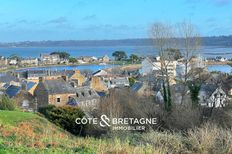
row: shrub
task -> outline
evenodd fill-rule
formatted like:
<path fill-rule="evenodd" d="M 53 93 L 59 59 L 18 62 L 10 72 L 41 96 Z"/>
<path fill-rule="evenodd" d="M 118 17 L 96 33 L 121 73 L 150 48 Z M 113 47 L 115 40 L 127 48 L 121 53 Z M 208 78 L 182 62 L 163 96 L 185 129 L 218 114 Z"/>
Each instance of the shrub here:
<path fill-rule="evenodd" d="M 170 130 L 182 131 L 186 131 L 188 129 L 194 128 L 200 125 L 201 123 L 201 110 L 198 108 L 192 108 L 191 105 L 181 105 L 183 106 L 176 105 L 178 106 L 174 106 L 170 114 L 169 112 L 164 119 L 165 124 L 165 128 L 167 128 Z"/>
<path fill-rule="evenodd" d="M 15 110 L 15 102 L 8 97 L 6 96 L 0 96 L 0 110 L 11 110 L 9 111 Z"/>
<path fill-rule="evenodd" d="M 205 124 L 203 127 L 194 129 L 194 130 L 189 131 L 188 136 L 189 143 L 191 144 L 191 149 L 189 149 L 195 153 L 219 153 L 223 154 L 232 153 L 232 133 L 231 129 L 223 129 L 215 125 L 209 124 Z"/>
<path fill-rule="evenodd" d="M 76 118 L 83 118 L 84 116 L 84 112 L 78 107 L 68 107 L 70 106 L 57 107 L 50 105 L 49 106 L 40 108 L 39 111 L 42 114 L 50 121 L 60 127 L 66 130 L 75 135 L 84 135 L 84 125 L 77 125 L 75 122 Z"/>

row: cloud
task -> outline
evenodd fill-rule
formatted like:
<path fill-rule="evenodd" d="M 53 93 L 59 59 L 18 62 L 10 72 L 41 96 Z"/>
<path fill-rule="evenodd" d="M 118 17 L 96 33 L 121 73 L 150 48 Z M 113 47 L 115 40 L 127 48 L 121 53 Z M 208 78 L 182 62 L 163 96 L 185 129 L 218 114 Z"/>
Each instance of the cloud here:
<path fill-rule="evenodd" d="M 73 9 L 82 8 L 87 6 L 87 2 L 84 0 L 80 0 L 76 2 L 77 3 L 73 5 Z"/>
<path fill-rule="evenodd" d="M 141 30 L 141 27 L 137 26 L 132 26 L 121 24 L 123 25 L 117 25 L 107 24 L 104 24 L 100 25 L 92 25 L 86 26 L 82 28 L 84 30 L 82 31 L 91 32 L 98 32 L 100 31 L 104 33 L 112 32 L 115 33 L 125 33 L 137 30 Z"/>
<path fill-rule="evenodd" d="M 86 20 L 84 21 L 89 20 L 93 20 L 97 18 L 95 14 L 91 14 L 93 15 L 88 15 L 82 18 L 82 20 Z"/>
<path fill-rule="evenodd" d="M 212 1 L 217 5 L 224 6 L 229 4 L 229 0 L 210 0 Z"/>
<path fill-rule="evenodd" d="M 63 24 L 69 21 L 67 19 L 66 17 L 59 17 L 54 19 L 53 19 L 47 22 L 47 23 L 54 24 Z"/>

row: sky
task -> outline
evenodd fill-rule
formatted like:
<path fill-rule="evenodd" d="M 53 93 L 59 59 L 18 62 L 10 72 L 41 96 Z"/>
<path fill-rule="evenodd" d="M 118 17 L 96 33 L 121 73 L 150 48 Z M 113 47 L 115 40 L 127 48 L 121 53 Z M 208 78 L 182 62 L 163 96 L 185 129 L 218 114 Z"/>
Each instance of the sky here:
<path fill-rule="evenodd" d="M 232 0 L 0 0 L 0 42 L 40 41 L 45 40 L 94 40 L 138 38 L 148 38 L 151 25 L 156 22 L 162 22 L 172 24 L 176 24 L 185 21 L 189 21 L 195 25 L 202 36 L 232 35 Z"/>

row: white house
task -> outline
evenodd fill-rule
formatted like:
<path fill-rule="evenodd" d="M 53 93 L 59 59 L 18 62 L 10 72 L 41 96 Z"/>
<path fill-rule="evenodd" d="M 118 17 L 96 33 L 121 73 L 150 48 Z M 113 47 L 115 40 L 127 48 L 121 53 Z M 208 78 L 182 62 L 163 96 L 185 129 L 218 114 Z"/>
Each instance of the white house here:
<path fill-rule="evenodd" d="M 161 66 L 160 57 L 150 58 L 152 57 L 149 57 L 145 58 L 142 62 L 142 66 L 140 70 L 139 69 L 140 74 L 144 76 L 147 75 L 148 75 L 154 72 L 154 71 L 158 71 L 157 72 L 161 70 Z M 165 64 L 167 68 L 168 74 L 172 77 L 176 77 L 176 71 L 177 61 L 165 61 Z"/>
<path fill-rule="evenodd" d="M 47 54 L 41 54 L 40 57 L 41 62 L 44 64 L 59 64 L 57 63 L 61 62 L 61 60 L 58 54 L 51 54 L 53 55 Z"/>
<path fill-rule="evenodd" d="M 23 59 L 19 62 L 23 65 L 38 65 L 39 61 L 38 62 L 38 58 L 26 58 L 28 59 Z"/>
<path fill-rule="evenodd" d="M 209 107 L 214 107 L 216 108 L 220 107 L 224 107 L 225 105 L 226 99 L 227 101 L 227 96 L 225 91 L 220 87 L 222 86 L 219 86 L 211 84 L 204 84 L 203 86 L 202 84 L 199 94 L 199 101 L 202 106 Z"/>
<path fill-rule="evenodd" d="M 200 56 L 192 58 L 191 58 L 188 64 L 187 65 L 187 74 L 190 70 L 194 69 L 201 68 L 203 69 L 207 67 L 206 66 L 203 60 Z M 181 60 L 178 60 L 176 68 L 177 76 L 179 77 L 183 77 L 185 74 L 186 67 L 184 63 L 184 59 L 179 59 Z"/>
<path fill-rule="evenodd" d="M 10 65 L 17 65 L 17 63 L 18 63 L 16 59 L 11 59 L 9 62 Z"/>

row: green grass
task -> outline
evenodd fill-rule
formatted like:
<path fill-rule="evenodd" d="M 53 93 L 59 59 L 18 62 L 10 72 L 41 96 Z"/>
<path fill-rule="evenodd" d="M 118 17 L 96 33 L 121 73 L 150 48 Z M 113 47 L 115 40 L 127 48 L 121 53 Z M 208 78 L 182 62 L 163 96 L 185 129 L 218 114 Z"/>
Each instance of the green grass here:
<path fill-rule="evenodd" d="M 20 122 L 34 119 L 39 119 L 41 118 L 37 115 L 33 113 L 24 112 L 18 111 L 10 111 L 0 110 L 0 124 L 5 124 L 15 126 Z"/>
<path fill-rule="evenodd" d="M 108 137 L 99 139 L 90 137 L 76 137 L 56 126 L 44 118 L 36 114 L 17 111 L 0 111 L 0 154 L 22 154 L 26 153 L 37 154 L 35 153 L 54 154 L 65 153 L 69 154 L 77 153 L 83 154 L 106 153 L 118 154 L 131 153 L 147 154 L 179 153 L 193 154 L 198 153 L 206 154 L 209 153 L 221 153 L 223 154 L 232 153 L 232 129 L 224 129 L 217 126 L 208 124 L 196 129 L 190 130 L 184 135 L 180 133 L 168 132 L 161 132 L 153 131 L 146 133 L 137 133 L 137 134 L 126 132 L 116 132 L 116 134 Z"/>

